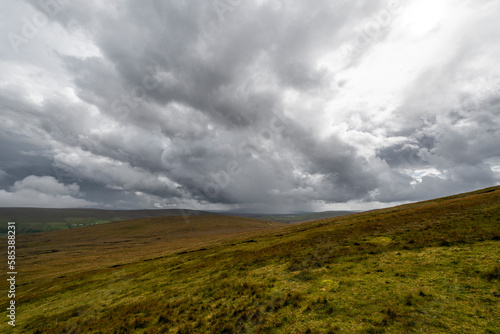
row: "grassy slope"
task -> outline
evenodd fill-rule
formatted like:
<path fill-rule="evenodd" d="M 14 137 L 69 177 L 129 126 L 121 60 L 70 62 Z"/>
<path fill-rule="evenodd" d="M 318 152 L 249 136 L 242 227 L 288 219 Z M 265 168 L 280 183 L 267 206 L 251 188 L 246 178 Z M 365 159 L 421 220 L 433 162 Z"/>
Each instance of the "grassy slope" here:
<path fill-rule="evenodd" d="M 116 223 L 75 230 L 39 234 L 39 243 L 20 235 L 19 267 L 27 272 L 20 274 L 17 333 L 230 333 L 242 332 L 255 333 L 500 333 L 500 186 L 472 193 L 441 199 L 263 231 L 249 232 L 244 236 L 232 236 L 203 244 L 195 239 L 183 242 L 184 252 L 163 249 L 167 244 L 156 244 L 148 237 L 141 246 L 134 231 Z M 86 230 L 91 237 L 99 239 L 96 254 L 76 254 L 78 247 L 65 253 L 58 248 L 64 246 L 57 233 L 67 232 L 68 246 L 73 233 Z M 117 234 L 108 240 L 98 228 L 114 225 Z M 37 250 L 52 248 L 59 252 L 36 254 Z M 119 250 L 124 256 L 114 256 Z"/>
<path fill-rule="evenodd" d="M 175 252 L 179 253 L 188 251 L 194 248 L 210 247 L 223 240 L 229 240 L 236 235 L 246 232 L 265 229 L 285 225 L 278 223 L 274 223 L 239 217 L 215 215 L 204 215 L 202 216 L 191 216 L 186 219 L 182 216 L 151 218 L 146 218 L 87 227 L 74 230 L 55 231 L 43 233 L 20 235 L 17 239 L 18 248 L 17 263 L 23 273 L 33 281 L 40 282 L 40 279 L 51 279 L 73 273 L 92 270 L 105 267 L 122 265 L 164 256 Z"/>

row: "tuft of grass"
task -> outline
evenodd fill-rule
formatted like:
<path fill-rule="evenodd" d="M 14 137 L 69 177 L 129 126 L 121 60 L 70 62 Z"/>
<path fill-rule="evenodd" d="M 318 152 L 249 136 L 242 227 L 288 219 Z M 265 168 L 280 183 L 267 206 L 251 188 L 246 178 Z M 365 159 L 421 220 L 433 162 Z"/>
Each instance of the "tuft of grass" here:
<path fill-rule="evenodd" d="M 497 263 L 489 270 L 483 273 L 483 275 L 486 279 L 490 281 L 493 280 L 500 280 L 500 264 L 498 263 Z"/>

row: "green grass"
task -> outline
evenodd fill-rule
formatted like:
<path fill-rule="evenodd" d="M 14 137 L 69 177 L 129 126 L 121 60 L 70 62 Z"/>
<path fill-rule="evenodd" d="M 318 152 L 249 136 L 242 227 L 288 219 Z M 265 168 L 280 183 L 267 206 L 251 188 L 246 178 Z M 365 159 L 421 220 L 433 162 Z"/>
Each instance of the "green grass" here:
<path fill-rule="evenodd" d="M 191 251 L 156 255 L 148 251 L 148 258 L 117 261 L 115 266 L 109 265 L 87 269 L 81 268 L 57 277 L 58 268 L 38 272 L 22 278 L 18 300 L 18 324 L 12 333 L 500 333 L 500 186 L 490 189 L 441 199 L 263 231 L 202 247 L 193 242 Z"/>

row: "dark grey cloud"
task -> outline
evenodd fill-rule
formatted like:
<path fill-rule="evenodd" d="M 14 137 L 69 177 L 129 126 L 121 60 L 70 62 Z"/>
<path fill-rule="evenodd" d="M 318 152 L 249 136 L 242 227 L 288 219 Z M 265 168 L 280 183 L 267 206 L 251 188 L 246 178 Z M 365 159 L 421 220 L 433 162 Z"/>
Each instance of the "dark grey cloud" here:
<path fill-rule="evenodd" d="M 496 16 L 500 9 L 495 3 L 473 4 L 461 1 L 404 3 L 396 1 L 320 1 L 313 4 L 297 1 L 121 1 L 112 3 L 50 0 L 7 3 L 11 15 L 1 14 L 7 50 L 0 51 L 0 68 L 5 76 L 0 82 L 0 186 L 5 203 L 49 206 L 66 205 L 130 208 L 141 207 L 246 208 L 258 211 L 317 210 L 360 203 L 368 207 L 389 203 L 424 199 L 499 183 L 499 93 L 498 38 Z"/>

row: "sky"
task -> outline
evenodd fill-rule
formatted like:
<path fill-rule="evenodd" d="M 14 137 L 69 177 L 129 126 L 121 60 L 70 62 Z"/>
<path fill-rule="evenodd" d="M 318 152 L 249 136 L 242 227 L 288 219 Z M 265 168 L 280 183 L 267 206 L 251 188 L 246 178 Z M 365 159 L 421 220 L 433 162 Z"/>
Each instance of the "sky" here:
<path fill-rule="evenodd" d="M 7 0 L 0 4 L 0 207 L 88 207 L 113 209 L 168 208 L 284 213 L 300 211 L 364 210 L 439 197 L 500 184 L 500 1 L 443 0 L 395 1 L 361 0 L 317 1 L 213 0 L 131 1 Z"/>

